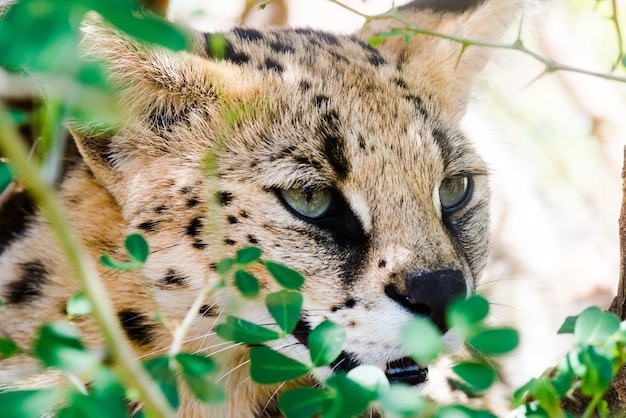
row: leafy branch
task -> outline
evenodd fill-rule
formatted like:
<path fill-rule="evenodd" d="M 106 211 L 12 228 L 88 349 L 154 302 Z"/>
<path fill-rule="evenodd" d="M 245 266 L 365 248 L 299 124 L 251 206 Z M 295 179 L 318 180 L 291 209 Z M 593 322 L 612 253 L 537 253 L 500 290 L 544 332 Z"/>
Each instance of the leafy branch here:
<path fill-rule="evenodd" d="M 92 307 L 93 316 L 106 342 L 109 353 L 118 371 L 120 378 L 127 387 L 135 388 L 138 392 L 146 410 L 156 417 L 164 417 L 173 416 L 173 412 L 158 388 L 145 371 L 133 354 L 132 348 L 126 339 L 116 319 L 116 315 L 106 291 L 99 277 L 93 261 L 85 253 L 69 225 L 71 225 L 58 196 L 52 188 L 44 183 L 35 164 L 28 156 L 28 152 L 20 135 L 17 131 L 7 109 L 0 103 L 0 148 L 10 160 L 13 168 L 39 206 L 43 215 L 47 218 L 64 254 L 75 279 L 88 297 Z"/>
<path fill-rule="evenodd" d="M 451 41 L 462 45 L 461 54 L 470 46 L 519 51 L 544 65 L 544 72 L 539 76 L 559 71 L 563 71 L 581 74 L 626 83 L 626 77 L 614 74 L 591 71 L 576 67 L 566 65 L 550 59 L 532 50 L 525 46 L 521 38 L 521 29 L 518 33 L 517 39 L 509 43 L 468 39 L 432 30 L 416 25 L 399 14 L 397 6 L 381 14 L 371 15 L 361 12 L 349 6 L 338 0 L 327 0 L 365 19 L 367 25 L 376 20 L 387 19 L 392 19 L 402 24 L 403 28 L 395 28 L 368 39 L 373 46 L 377 46 L 389 37 L 398 36 L 409 36 L 421 34 L 428 35 Z M 614 8 L 614 15 L 612 19 L 615 23 L 618 33 L 620 32 L 616 12 Z M 622 49 L 620 41 L 620 54 Z"/>

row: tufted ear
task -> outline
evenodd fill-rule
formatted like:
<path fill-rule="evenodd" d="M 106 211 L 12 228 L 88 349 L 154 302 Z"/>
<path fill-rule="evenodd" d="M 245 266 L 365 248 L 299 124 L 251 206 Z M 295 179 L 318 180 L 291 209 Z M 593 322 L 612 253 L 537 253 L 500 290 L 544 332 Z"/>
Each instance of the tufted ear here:
<path fill-rule="evenodd" d="M 241 102 L 254 95 L 254 86 L 261 84 L 254 80 L 254 74 L 243 74 L 241 68 L 207 56 L 207 39 L 205 34 L 187 31 L 189 45 L 187 50 L 178 52 L 140 42 L 125 35 L 94 16 L 89 16 L 82 28 L 83 34 L 82 50 L 87 58 L 102 61 L 112 84 L 116 88 L 117 102 L 125 119 L 110 127 L 101 127 L 75 121 L 70 127 L 81 155 L 97 178 L 116 198 L 124 195 L 123 184 L 132 174 L 148 167 L 151 161 L 161 158 L 166 158 L 189 162 L 199 162 L 213 143 L 223 115 L 229 104 Z"/>
<path fill-rule="evenodd" d="M 406 43 L 403 36 L 390 37 L 379 48 L 391 51 L 400 56 L 405 79 L 421 83 L 427 82 L 431 91 L 444 92 L 442 99 L 445 107 L 458 117 L 462 116 L 469 98 L 470 90 L 475 77 L 484 67 L 489 57 L 490 48 L 470 46 L 463 50 L 460 43 L 425 34 L 418 34 L 411 37 L 410 42 Z M 421 28 L 464 39 L 486 41 L 496 41 L 500 39 L 508 27 L 521 13 L 527 0 L 415 0 L 397 9 L 400 16 Z M 395 19 L 374 20 L 365 28 L 362 34 L 365 39 L 393 29 L 405 27 L 401 22 Z"/>

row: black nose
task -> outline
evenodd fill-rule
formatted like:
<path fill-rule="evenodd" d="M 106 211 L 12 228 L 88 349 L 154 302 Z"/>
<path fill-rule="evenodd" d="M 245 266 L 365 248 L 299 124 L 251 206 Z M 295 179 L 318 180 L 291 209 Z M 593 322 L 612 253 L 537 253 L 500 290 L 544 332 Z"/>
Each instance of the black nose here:
<path fill-rule="evenodd" d="M 446 320 L 445 318 L 446 310 L 451 300 L 460 295 L 464 295 L 468 292 L 463 275 L 459 270 L 441 270 L 430 272 L 422 272 L 410 274 L 406 279 L 406 292 L 399 292 L 397 287 L 393 284 L 388 284 L 385 288 L 385 294 L 393 300 L 415 314 L 430 318 L 433 323 L 443 332 L 447 331 Z"/>

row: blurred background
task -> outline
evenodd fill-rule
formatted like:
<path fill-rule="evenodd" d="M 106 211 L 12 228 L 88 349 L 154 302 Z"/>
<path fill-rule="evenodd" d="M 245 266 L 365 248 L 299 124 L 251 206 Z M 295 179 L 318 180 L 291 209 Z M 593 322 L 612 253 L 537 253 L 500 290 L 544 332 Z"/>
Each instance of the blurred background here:
<path fill-rule="evenodd" d="M 477 86 L 475 97 L 463 124 L 491 165 L 493 194 L 493 241 L 491 262 L 478 290 L 488 294 L 493 305 L 493 322 L 516 326 L 522 332 L 522 343 L 516 353 L 504 361 L 503 383 L 516 388 L 555 363 L 571 345 L 570 337 L 555 334 L 566 316 L 578 314 L 590 304 L 608 308 L 617 288 L 619 273 L 618 220 L 621 203 L 621 171 L 626 134 L 626 83 L 562 71 L 545 74 L 541 63 L 517 51 L 495 51 L 494 60 Z M 525 15 L 521 31 L 524 44 L 541 55 L 564 64 L 591 71 L 625 76 L 624 65 L 619 62 L 621 45 L 613 11 L 617 9 L 617 21 L 625 22 L 626 0 L 552 0 L 539 4 Z M 262 10 L 257 6 L 264 2 L 192 0 L 171 0 L 170 11 L 174 18 L 206 30 L 224 30 L 238 24 L 254 27 L 272 25 L 304 26 L 344 33 L 356 32 L 365 23 L 363 18 L 330 1 L 318 0 L 275 0 Z M 392 6 L 392 1 L 345 1 L 345 5 L 367 14 L 382 13 Z M 516 39 L 517 27 L 511 31 L 511 41 Z"/>

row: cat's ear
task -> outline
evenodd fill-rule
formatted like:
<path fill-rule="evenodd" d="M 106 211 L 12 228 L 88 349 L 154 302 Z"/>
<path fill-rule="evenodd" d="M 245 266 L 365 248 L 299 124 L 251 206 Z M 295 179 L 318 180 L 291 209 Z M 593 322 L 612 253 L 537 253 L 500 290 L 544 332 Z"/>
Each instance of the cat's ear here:
<path fill-rule="evenodd" d="M 463 47 L 461 43 L 427 34 L 413 35 L 407 43 L 403 36 L 394 36 L 385 40 L 379 48 L 390 51 L 401 57 L 402 69 L 405 80 L 423 80 L 429 83 L 432 90 L 445 93 L 442 99 L 445 105 L 458 116 L 464 112 L 474 79 L 487 63 L 490 53 L 490 48 L 475 46 Z M 500 40 L 506 30 L 515 19 L 519 18 L 527 2 L 522 0 L 416 0 L 399 8 L 398 13 L 401 18 L 419 27 L 457 38 L 492 42 Z M 361 34 L 365 39 L 398 28 L 407 27 L 400 20 L 392 18 L 372 21 Z"/>
<path fill-rule="evenodd" d="M 70 128 L 83 158 L 97 178 L 111 190 L 117 186 L 117 179 L 128 176 L 122 173 L 140 170 L 148 161 L 159 157 L 185 159 L 202 158 L 213 143 L 216 132 L 228 106 L 243 102 L 255 95 L 254 89 L 261 84 L 257 79 L 258 75 L 228 61 L 213 57 L 211 47 L 219 43 L 219 35 L 212 41 L 212 35 L 188 30 L 184 31 L 189 45 L 184 51 L 173 51 L 163 47 L 146 44 L 128 36 L 94 16 L 89 16 L 82 28 L 83 35 L 82 50 L 87 58 L 102 62 L 110 82 L 115 88 L 118 106 L 124 116 L 122 121 L 107 129 L 76 121 Z"/>

